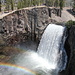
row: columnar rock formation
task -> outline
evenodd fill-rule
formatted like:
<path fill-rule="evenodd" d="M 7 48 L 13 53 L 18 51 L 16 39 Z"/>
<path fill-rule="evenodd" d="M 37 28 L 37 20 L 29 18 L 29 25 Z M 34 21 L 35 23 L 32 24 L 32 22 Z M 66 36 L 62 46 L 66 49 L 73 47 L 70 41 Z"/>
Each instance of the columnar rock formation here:
<path fill-rule="evenodd" d="M 14 39 L 15 41 L 13 42 L 19 41 L 24 41 L 29 38 L 30 39 L 34 40 L 39 39 L 40 39 L 41 36 L 44 30 L 49 23 L 49 15 L 48 8 L 46 7 L 38 7 L 36 8 L 27 8 L 16 11 L 12 12 L 14 13 L 9 14 L 6 16 L 5 16 L 1 19 L 0 20 L 0 33 L 4 35 L 5 36 L 6 36 L 10 39 L 11 37 L 11 41 L 10 41 L 11 43 Z M 18 37 L 19 35 L 19 39 Z"/>

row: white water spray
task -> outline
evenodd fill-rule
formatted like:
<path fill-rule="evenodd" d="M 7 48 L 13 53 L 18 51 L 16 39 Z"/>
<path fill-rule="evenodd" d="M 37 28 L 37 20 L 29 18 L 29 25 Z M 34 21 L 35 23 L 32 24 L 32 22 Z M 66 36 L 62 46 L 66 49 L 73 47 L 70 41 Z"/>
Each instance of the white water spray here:
<path fill-rule="evenodd" d="M 29 51 L 27 51 L 21 55 L 21 54 L 16 57 L 14 61 L 16 65 L 22 66 L 28 68 L 26 69 L 31 69 L 29 70 L 36 72 L 33 74 L 29 72 L 30 73 L 22 72 L 18 71 L 17 74 L 14 69 L 14 68 L 12 69 L 15 71 L 10 70 L 11 69 L 7 70 L 10 72 L 6 72 L 7 74 L 5 75 L 11 75 L 9 74 L 16 75 L 34 75 L 38 74 L 43 75 L 58 75 L 58 72 L 64 69 L 65 69 L 67 58 L 66 53 L 64 49 L 64 44 L 63 40 L 64 42 L 63 38 L 64 39 L 63 35 L 65 27 L 64 29 L 64 27 L 52 24 L 50 24 L 46 29 L 43 35 L 38 48 L 37 52 Z"/>
<path fill-rule="evenodd" d="M 37 51 L 39 55 L 45 59 L 47 59 L 50 64 L 55 66 L 55 70 L 57 70 L 57 72 L 62 70 L 65 69 L 67 61 L 67 58 L 66 53 L 64 47 L 65 36 L 64 33 L 65 27 L 53 24 L 52 24 L 48 25 L 48 26 L 45 31 L 40 42 L 38 49 L 38 51 Z"/>

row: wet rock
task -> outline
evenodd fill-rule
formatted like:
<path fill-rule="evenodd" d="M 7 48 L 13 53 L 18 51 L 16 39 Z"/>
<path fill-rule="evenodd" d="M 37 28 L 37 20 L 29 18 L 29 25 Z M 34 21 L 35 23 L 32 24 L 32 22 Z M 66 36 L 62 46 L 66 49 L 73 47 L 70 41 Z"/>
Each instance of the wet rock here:
<path fill-rule="evenodd" d="M 73 25 L 74 26 L 70 26 L 72 27 L 68 29 L 68 37 L 66 43 L 67 41 L 66 45 L 67 53 L 69 60 L 68 59 L 68 64 L 66 70 L 66 74 L 64 75 L 75 75 L 75 26 Z"/>

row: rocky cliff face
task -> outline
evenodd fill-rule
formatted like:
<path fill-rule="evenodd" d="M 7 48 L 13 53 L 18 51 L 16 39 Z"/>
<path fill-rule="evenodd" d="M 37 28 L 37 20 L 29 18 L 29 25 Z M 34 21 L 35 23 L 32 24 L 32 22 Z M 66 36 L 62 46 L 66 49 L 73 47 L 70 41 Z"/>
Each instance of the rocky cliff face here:
<path fill-rule="evenodd" d="M 18 41 L 19 42 L 20 41 L 24 41 L 29 38 L 30 39 L 35 40 L 40 39 L 41 36 L 44 30 L 49 23 L 49 15 L 48 8 L 46 7 L 38 7 L 36 8 L 27 8 L 16 11 L 12 12 L 14 13 L 9 14 L 1 19 L 0 20 L 0 33 L 3 34 L 4 37 L 7 38 L 8 38 L 7 41 L 8 42 L 13 44 L 17 42 Z"/>
<path fill-rule="evenodd" d="M 66 74 L 64 75 L 75 75 L 75 26 L 73 26 L 69 29 L 68 30 L 68 37 L 66 41 L 66 47 L 68 58 L 68 64 L 66 70 Z"/>
<path fill-rule="evenodd" d="M 7 44 L 13 44 L 13 45 L 17 43 L 18 42 L 23 42 L 27 40 L 27 39 L 36 40 L 36 41 L 40 39 L 42 34 L 44 30 L 50 22 L 50 17 L 48 16 L 51 16 L 51 12 L 48 12 L 51 10 L 46 7 L 38 7 L 36 8 L 28 8 L 16 11 L 13 11 L 15 12 L 9 14 L 6 16 L 5 16 L 1 19 L 0 20 L 0 34 L 2 34 L 2 37 L 0 39 L 3 40 L 2 42 L 4 45 L 4 41 L 6 41 Z M 75 75 L 75 26 L 73 26 L 69 29 L 68 30 L 68 36 L 66 41 L 65 46 L 67 52 L 68 58 L 68 64 L 66 70 L 66 74 L 64 75 Z"/>

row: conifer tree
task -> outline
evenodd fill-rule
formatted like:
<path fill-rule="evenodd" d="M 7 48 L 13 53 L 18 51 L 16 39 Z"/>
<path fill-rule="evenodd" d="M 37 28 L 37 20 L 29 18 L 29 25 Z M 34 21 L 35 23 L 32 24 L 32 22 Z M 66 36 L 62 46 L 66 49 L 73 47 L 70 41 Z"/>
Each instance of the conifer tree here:
<path fill-rule="evenodd" d="M 73 0 L 73 9 L 75 9 L 75 0 Z"/>
<path fill-rule="evenodd" d="M 12 0 L 10 1 L 11 5 L 11 10 L 14 10 L 14 0 Z"/>
<path fill-rule="evenodd" d="M 49 6 L 53 6 L 53 2 L 55 1 L 52 0 L 46 0 L 46 5 Z"/>
<path fill-rule="evenodd" d="M 55 0 L 54 6 L 57 7 L 59 6 L 59 0 Z"/>
<path fill-rule="evenodd" d="M 59 7 L 60 5 L 60 18 L 62 13 L 62 12 L 64 5 L 65 1 L 64 3 L 64 0 L 60 0 Z"/>
<path fill-rule="evenodd" d="M 13 9 L 14 11 L 14 5 L 15 1 L 14 3 L 15 0 L 6 0 L 6 4 L 7 10 L 10 10 L 10 6 L 12 11 Z"/>
<path fill-rule="evenodd" d="M 10 0 L 6 0 L 6 10 L 9 11 L 10 10 L 9 6 L 10 8 Z"/>
<path fill-rule="evenodd" d="M 64 2 L 65 4 L 64 0 L 60 0 L 59 7 L 60 5 L 60 10 L 62 10 L 64 6 Z"/>
<path fill-rule="evenodd" d="M 1 0 L 0 1 L 0 13 L 1 11 Z"/>

